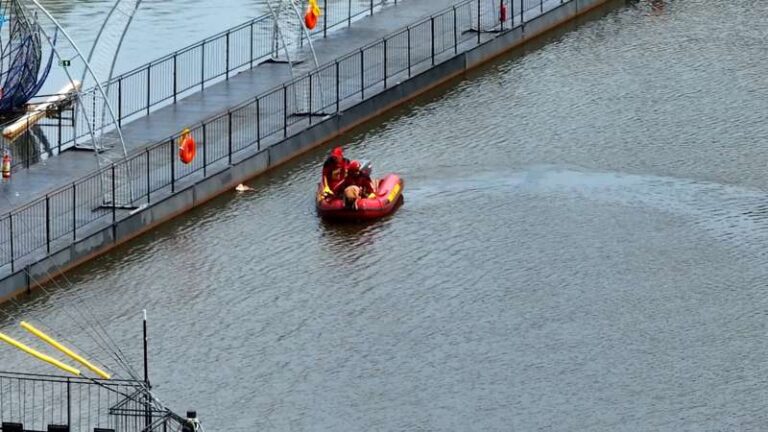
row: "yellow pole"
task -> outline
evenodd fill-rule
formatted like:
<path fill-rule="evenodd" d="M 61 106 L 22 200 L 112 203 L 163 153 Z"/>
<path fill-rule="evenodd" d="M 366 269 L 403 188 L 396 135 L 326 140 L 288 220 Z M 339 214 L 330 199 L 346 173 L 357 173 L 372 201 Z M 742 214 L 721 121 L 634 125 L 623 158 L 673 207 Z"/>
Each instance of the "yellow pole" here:
<path fill-rule="evenodd" d="M 92 371 L 104 379 L 110 379 L 111 377 L 109 374 L 91 363 L 82 357 L 56 341 L 45 333 L 26 322 L 21 322 L 21 327 L 33 334 L 54 348 L 60 351 L 69 357 Z"/>
<path fill-rule="evenodd" d="M 57 360 L 39 352 L 17 341 L 2 333 L 0 333 L 0 340 L 5 342 L 15 347 L 40 360 L 48 363 L 56 367 L 76 376 L 80 376 L 81 375 L 80 371 Z"/>

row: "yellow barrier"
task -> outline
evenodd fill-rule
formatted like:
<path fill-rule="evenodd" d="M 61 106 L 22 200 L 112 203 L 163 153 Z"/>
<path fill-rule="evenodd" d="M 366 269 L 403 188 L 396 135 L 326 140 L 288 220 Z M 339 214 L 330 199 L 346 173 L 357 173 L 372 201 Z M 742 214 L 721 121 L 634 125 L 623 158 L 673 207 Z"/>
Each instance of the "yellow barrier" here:
<path fill-rule="evenodd" d="M 54 348 L 58 350 L 85 367 L 89 369 L 104 379 L 110 379 L 111 377 L 109 374 L 91 363 L 82 357 L 56 341 L 45 333 L 26 322 L 21 322 L 21 327 L 33 334 Z"/>
<path fill-rule="evenodd" d="M 57 360 L 39 352 L 17 341 L 2 333 L 0 333 L 0 340 L 1 340 L 15 347 L 40 360 L 48 363 L 60 369 L 77 376 L 81 376 L 80 371 Z"/>

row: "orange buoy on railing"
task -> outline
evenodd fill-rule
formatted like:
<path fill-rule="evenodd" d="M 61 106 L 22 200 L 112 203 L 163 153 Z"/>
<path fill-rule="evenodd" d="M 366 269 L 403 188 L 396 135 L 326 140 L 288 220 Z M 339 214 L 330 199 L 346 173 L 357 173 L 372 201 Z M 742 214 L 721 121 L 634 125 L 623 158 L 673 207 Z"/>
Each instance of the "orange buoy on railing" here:
<path fill-rule="evenodd" d="M 184 164 L 188 164 L 192 162 L 195 156 L 196 152 L 196 145 L 193 137 L 188 129 L 185 129 L 182 133 L 180 137 L 179 152 L 179 158 Z"/>
<path fill-rule="evenodd" d="M 307 29 L 312 30 L 316 27 L 318 20 L 319 16 L 321 15 L 321 11 L 318 5 L 316 0 L 309 0 L 309 1 L 304 17 L 304 22 Z"/>
<path fill-rule="evenodd" d="M 0 170 L 2 173 L 2 178 L 5 179 L 9 179 L 11 175 L 11 159 L 10 154 L 6 151 L 2 158 L 2 161 Z"/>

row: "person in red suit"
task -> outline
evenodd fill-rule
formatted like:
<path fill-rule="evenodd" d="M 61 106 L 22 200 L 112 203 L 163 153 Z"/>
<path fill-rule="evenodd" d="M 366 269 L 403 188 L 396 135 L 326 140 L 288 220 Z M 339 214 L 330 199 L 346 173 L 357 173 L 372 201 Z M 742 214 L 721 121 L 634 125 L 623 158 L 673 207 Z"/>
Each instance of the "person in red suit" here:
<path fill-rule="evenodd" d="M 322 173 L 322 179 L 323 195 L 328 197 L 337 195 L 346 177 L 349 160 L 345 159 L 343 155 L 343 151 L 341 147 L 337 147 L 332 150 L 330 155 L 324 163 Z"/>

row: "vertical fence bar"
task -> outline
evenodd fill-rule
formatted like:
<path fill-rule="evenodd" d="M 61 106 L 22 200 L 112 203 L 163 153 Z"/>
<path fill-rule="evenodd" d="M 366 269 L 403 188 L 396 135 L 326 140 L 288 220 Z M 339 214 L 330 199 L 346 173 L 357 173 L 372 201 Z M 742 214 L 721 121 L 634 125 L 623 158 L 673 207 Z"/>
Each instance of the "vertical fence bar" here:
<path fill-rule="evenodd" d="M 68 376 L 66 385 L 67 395 L 67 423 L 66 423 L 69 428 L 71 428 L 71 380 Z"/>
<path fill-rule="evenodd" d="M 477 44 L 479 45 L 481 42 L 481 4 L 480 0 L 477 0 Z"/>
<path fill-rule="evenodd" d="M 328 15 L 327 0 L 323 0 L 323 38 L 327 38 L 327 19 Z"/>
<path fill-rule="evenodd" d="M 310 72 L 309 77 L 309 95 L 308 99 L 309 99 L 308 109 L 309 121 L 309 125 L 313 125 L 313 78 L 314 74 Z"/>
<path fill-rule="evenodd" d="M 261 151 L 261 138 L 260 111 L 260 98 L 256 97 L 256 116 L 257 138 L 257 151 Z"/>
<path fill-rule="evenodd" d="M 284 119 L 283 117 L 284 125 L 283 123 L 284 138 L 287 138 L 287 126 L 288 120 L 287 91 L 287 86 L 283 84 L 283 97 Z"/>
<path fill-rule="evenodd" d="M 435 20 L 434 16 L 432 17 L 431 18 L 431 63 L 433 67 L 435 64 Z"/>
<path fill-rule="evenodd" d="M 116 191 L 116 185 L 115 166 L 114 162 L 111 167 L 111 172 L 112 204 L 112 220 L 113 228 L 116 221 L 116 210 L 117 206 Z"/>
<path fill-rule="evenodd" d="M 173 102 L 176 103 L 177 101 L 178 88 L 177 87 L 177 54 L 178 53 L 174 52 L 173 57 Z"/>
<path fill-rule="evenodd" d="M 228 110 L 228 163 L 231 167 L 232 163 L 232 150 L 233 146 L 232 127 L 232 112 Z"/>
<path fill-rule="evenodd" d="M 230 67 L 230 31 L 228 30 L 226 34 L 225 42 L 226 48 L 226 52 L 225 59 L 226 67 L 225 78 L 227 81 L 229 77 Z"/>
<path fill-rule="evenodd" d="M 338 60 L 336 60 L 335 63 L 335 67 L 336 89 L 336 113 L 338 114 L 340 111 L 340 66 Z"/>
<path fill-rule="evenodd" d="M 10 246 L 11 266 L 11 270 L 12 274 L 15 270 L 14 245 L 13 237 L 14 239 L 13 224 L 13 213 L 9 213 L 9 240 Z"/>
<path fill-rule="evenodd" d="M 47 254 L 50 255 L 51 247 L 50 249 L 51 237 L 51 232 L 50 209 L 50 200 L 49 195 L 46 194 L 45 199 L 46 224 L 46 244 Z"/>
<path fill-rule="evenodd" d="M 118 122 L 118 126 L 121 127 L 122 125 L 122 75 L 118 80 L 118 104 L 117 108 L 118 114 L 117 118 Z"/>
<path fill-rule="evenodd" d="M 363 49 L 360 49 L 359 53 L 360 57 L 360 73 L 361 95 L 361 100 L 364 100 L 364 96 L 365 84 L 364 80 L 365 78 L 364 73 L 365 69 L 364 60 L 364 53 Z"/>
<path fill-rule="evenodd" d="M 543 14 L 543 0 L 540 0 L 540 14 Z"/>
<path fill-rule="evenodd" d="M 148 116 L 150 112 L 151 98 L 151 64 L 147 68 L 147 78 L 146 107 L 146 112 Z"/>
<path fill-rule="evenodd" d="M 410 26 L 408 27 L 407 28 L 407 59 L 408 73 L 409 79 L 412 75 L 411 70 L 411 66 L 412 68 L 411 61 L 411 30 Z"/>
<path fill-rule="evenodd" d="M 520 7 L 521 21 L 521 25 L 524 25 L 525 23 L 524 15 L 525 9 L 524 4 L 524 0 L 520 0 Z"/>
<path fill-rule="evenodd" d="M 171 193 L 175 193 L 175 160 L 174 143 L 173 138 L 171 138 L 169 144 L 171 162 L 170 166 L 171 182 Z"/>
<path fill-rule="evenodd" d="M 201 75 L 200 80 L 201 90 L 204 90 L 205 76 L 205 43 L 204 41 L 201 45 Z"/>
<path fill-rule="evenodd" d="M 150 174 L 150 158 L 149 149 L 148 147 L 145 151 L 146 155 L 146 173 L 147 195 L 147 204 L 150 204 L 151 185 Z"/>
<path fill-rule="evenodd" d="M 458 38 L 457 17 L 457 13 L 456 6 L 453 6 L 453 29 L 454 49 L 454 53 L 458 55 Z"/>
<path fill-rule="evenodd" d="M 249 29 L 250 38 L 249 47 L 250 58 L 249 63 L 249 67 L 253 69 L 254 53 L 254 44 L 253 40 L 254 36 L 253 25 L 253 21 L 251 21 Z"/>
<path fill-rule="evenodd" d="M 204 122 L 202 126 L 202 145 L 203 167 L 203 174 L 205 178 L 207 175 L 207 123 Z"/>
<path fill-rule="evenodd" d="M 373 15 L 374 4 L 374 0 L 370 0 L 370 15 Z"/>
<path fill-rule="evenodd" d="M 73 242 L 76 241 L 76 230 L 77 226 L 76 219 L 76 211 L 77 207 L 76 202 L 77 204 L 76 187 L 77 183 L 73 183 L 72 188 L 72 207 L 73 213 L 72 224 L 73 238 Z"/>
<path fill-rule="evenodd" d="M 505 0 L 499 0 L 499 8 L 498 6 L 499 19 L 501 27 L 501 30 L 503 33 L 504 29 L 505 17 L 502 13 L 502 9 L 503 10 L 505 6 L 504 5 Z"/>
<path fill-rule="evenodd" d="M 384 62 L 383 67 L 383 74 L 384 86 L 385 90 L 387 88 L 388 68 L 388 40 L 385 36 L 385 38 L 383 38 L 383 45 L 384 53 L 383 58 Z"/>
<path fill-rule="evenodd" d="M 347 17 L 348 26 L 351 26 L 352 10 L 352 0 L 348 0 L 348 19 Z"/>

